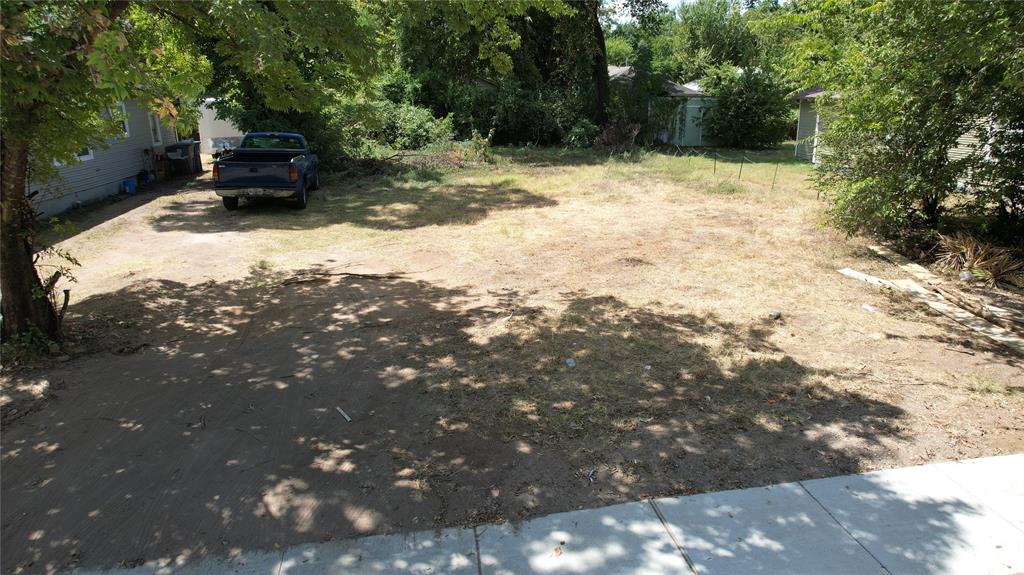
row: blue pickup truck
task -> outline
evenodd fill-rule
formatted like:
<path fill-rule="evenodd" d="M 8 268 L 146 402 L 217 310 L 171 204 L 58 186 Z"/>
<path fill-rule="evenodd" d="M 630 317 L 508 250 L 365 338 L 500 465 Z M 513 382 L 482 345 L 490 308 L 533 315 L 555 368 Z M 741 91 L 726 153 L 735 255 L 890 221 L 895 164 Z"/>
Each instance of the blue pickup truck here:
<path fill-rule="evenodd" d="M 295 198 L 297 208 L 304 209 L 308 202 L 308 191 L 319 189 L 319 168 L 317 156 L 310 152 L 305 137 L 296 133 L 272 132 L 251 132 L 244 136 L 239 147 L 220 156 L 213 164 L 213 180 L 216 194 L 221 197 L 226 210 L 238 209 L 240 198 Z"/>

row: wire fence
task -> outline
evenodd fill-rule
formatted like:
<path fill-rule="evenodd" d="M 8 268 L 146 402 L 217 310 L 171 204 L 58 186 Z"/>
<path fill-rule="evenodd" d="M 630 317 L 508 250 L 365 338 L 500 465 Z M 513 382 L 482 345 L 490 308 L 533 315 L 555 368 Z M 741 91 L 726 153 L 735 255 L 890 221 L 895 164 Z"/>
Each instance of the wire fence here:
<path fill-rule="evenodd" d="M 743 171 L 747 163 L 754 164 L 760 163 L 748 156 L 748 152 L 741 152 L 739 157 L 723 155 L 716 151 L 694 150 L 689 149 L 685 150 L 679 146 L 675 145 L 676 151 L 675 156 L 685 155 L 692 164 L 692 158 L 697 157 L 712 160 L 712 175 L 717 178 L 719 167 L 719 160 L 726 162 L 735 162 L 738 158 L 739 162 L 738 171 L 735 176 L 737 182 L 741 182 L 743 178 Z M 779 170 L 782 163 L 782 159 L 776 159 L 772 173 L 770 191 L 774 191 L 778 180 Z M 729 180 L 733 176 L 725 176 L 721 181 Z"/>

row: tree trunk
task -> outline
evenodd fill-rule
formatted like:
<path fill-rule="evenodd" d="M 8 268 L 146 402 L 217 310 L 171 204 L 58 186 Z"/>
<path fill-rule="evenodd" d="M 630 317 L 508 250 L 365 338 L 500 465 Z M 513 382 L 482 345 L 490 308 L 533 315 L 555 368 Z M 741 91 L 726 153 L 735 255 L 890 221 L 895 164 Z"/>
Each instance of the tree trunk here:
<path fill-rule="evenodd" d="M 599 16 L 600 0 L 592 0 L 587 3 L 588 16 L 597 50 L 592 59 L 592 76 L 596 94 L 594 120 L 597 125 L 602 127 L 608 123 L 608 106 L 610 98 L 610 91 L 605 38 Z"/>
<path fill-rule="evenodd" d="M 0 184 L 0 310 L 2 314 L 2 329 L 0 335 L 5 342 L 12 336 L 28 332 L 33 326 L 49 339 L 58 340 L 60 335 L 58 316 L 44 290 L 33 261 L 34 254 L 32 240 L 33 211 L 26 194 L 26 183 L 29 145 L 27 141 L 2 137 L 0 141 L 0 170 L 2 177 Z"/>
<path fill-rule="evenodd" d="M 933 229 L 937 228 L 939 221 L 939 216 L 941 208 L 941 197 L 937 194 L 927 194 L 922 200 L 922 213 L 924 214 L 927 225 Z"/>

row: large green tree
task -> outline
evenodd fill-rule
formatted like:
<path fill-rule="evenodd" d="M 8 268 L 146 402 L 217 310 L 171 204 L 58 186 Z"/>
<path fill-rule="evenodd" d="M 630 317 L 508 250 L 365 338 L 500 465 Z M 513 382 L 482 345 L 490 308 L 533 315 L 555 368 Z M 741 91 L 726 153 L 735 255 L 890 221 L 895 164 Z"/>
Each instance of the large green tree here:
<path fill-rule="evenodd" d="M 585 12 L 547 3 L 538 3 L 521 15 L 510 15 L 504 20 L 516 40 L 505 55 L 508 59 L 497 62 L 480 56 L 488 52 L 480 47 L 489 41 L 484 30 L 462 25 L 449 14 L 444 3 L 427 3 L 417 12 L 401 14 L 396 23 L 399 66 L 406 74 L 395 74 L 394 80 L 406 85 L 407 89 L 399 90 L 389 87 L 388 92 L 410 94 L 412 101 L 430 107 L 437 116 L 453 115 L 456 127 L 463 137 L 468 137 L 474 129 L 486 134 L 493 133 L 494 142 L 511 143 L 524 142 L 557 143 L 576 120 L 592 115 L 594 89 L 591 69 L 594 51 L 591 23 Z"/>
<path fill-rule="evenodd" d="M 338 95 L 361 91 L 387 58 L 388 28 L 380 23 L 396 15 L 409 19 L 426 18 L 438 8 L 453 30 L 480 34 L 473 60 L 484 60 L 500 72 L 511 69 L 511 52 L 519 46 L 519 36 L 509 23 L 534 7 L 552 15 L 573 12 L 560 0 L 528 0 L 520 2 L 491 2 L 483 0 L 438 0 L 434 2 L 367 3 L 360 0 L 299 1 L 293 0 L 198 0 L 188 1 L 81 0 L 77 2 L 10 0 L 0 3 L 3 78 L 0 123 L 2 135 L 2 216 L 0 281 L 4 338 L 35 330 L 52 339 L 59 339 L 59 319 L 48 296 L 56 278 L 41 279 L 35 267 L 34 216 L 26 189 L 29 181 L 46 182 L 56 175 L 55 162 L 74 162 L 75 151 L 87 146 L 102 147 L 118 133 L 118 116 L 105 112 L 118 100 L 136 99 L 149 106 L 171 125 L 186 118 L 187 105 L 210 88 L 216 95 L 267 110 L 298 112 L 317 111 Z"/>
<path fill-rule="evenodd" d="M 983 232 L 1017 243 L 1024 237 L 1024 79 L 1024 4 L 1011 1 L 933 3 L 927 0 L 850 0 L 843 2 L 803 2 L 793 20 L 807 32 L 805 39 L 793 45 L 800 50 L 792 60 L 804 72 L 808 82 L 825 86 L 832 97 L 818 98 L 823 124 L 820 182 L 831 200 L 832 221 L 850 231 L 864 230 L 894 233 L 972 222 Z"/>
<path fill-rule="evenodd" d="M 301 109 L 316 104 L 323 85 L 343 87 L 359 81 L 375 68 L 375 29 L 355 2 L 246 2 L 223 0 L 184 2 L 89 1 L 53 2 L 6 1 L 1 3 L 3 76 L 0 133 L 2 144 L 2 213 L 0 281 L 4 338 L 35 330 L 52 339 L 60 338 L 58 317 L 48 293 L 57 278 L 41 279 L 35 267 L 34 212 L 26 193 L 28 181 L 45 182 L 55 176 L 55 162 L 74 162 L 75 151 L 87 146 L 103 147 L 117 132 L 118 118 L 106 112 L 116 101 L 134 99 L 144 102 L 172 125 L 182 117 L 179 104 L 198 97 L 211 77 L 211 56 L 234 74 L 259 86 L 270 106 Z"/>

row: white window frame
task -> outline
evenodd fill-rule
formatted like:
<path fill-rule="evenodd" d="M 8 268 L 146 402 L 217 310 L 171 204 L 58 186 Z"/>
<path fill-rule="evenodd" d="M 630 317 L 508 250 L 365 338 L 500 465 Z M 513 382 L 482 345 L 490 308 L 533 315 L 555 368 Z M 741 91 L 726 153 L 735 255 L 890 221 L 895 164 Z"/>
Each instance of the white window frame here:
<path fill-rule="evenodd" d="M 114 115 L 114 111 L 116 110 L 120 111 L 123 117 L 120 121 L 122 125 L 122 135 L 117 138 L 122 139 L 126 139 L 130 137 L 130 133 L 129 120 L 126 106 L 124 101 L 119 101 L 108 110 L 112 118 Z"/>
<path fill-rule="evenodd" d="M 154 113 L 150 112 L 148 115 L 149 129 L 151 140 L 153 146 L 161 146 L 164 144 L 163 139 L 161 121 L 159 117 Z"/>
<path fill-rule="evenodd" d="M 92 148 L 85 148 L 86 152 L 83 156 L 76 153 L 76 157 L 79 162 L 82 162 L 94 159 L 94 154 Z"/>

